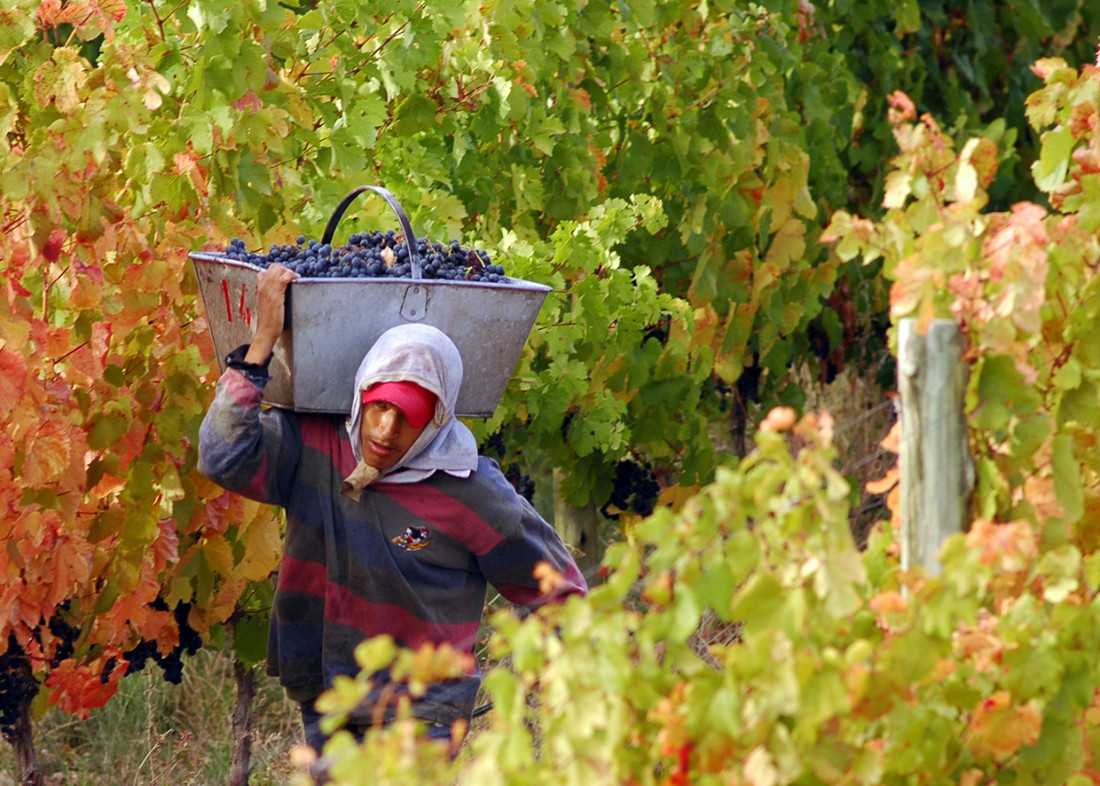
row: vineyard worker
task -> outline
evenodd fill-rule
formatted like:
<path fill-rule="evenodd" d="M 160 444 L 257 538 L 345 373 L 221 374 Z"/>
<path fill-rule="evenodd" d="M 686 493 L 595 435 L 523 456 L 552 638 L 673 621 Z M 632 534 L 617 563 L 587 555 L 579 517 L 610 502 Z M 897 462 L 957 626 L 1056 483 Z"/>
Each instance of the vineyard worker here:
<path fill-rule="evenodd" d="M 450 338 L 429 325 L 405 324 L 385 332 L 365 356 L 355 377 L 355 392 L 349 416 L 300 413 L 260 406 L 272 351 L 283 326 L 285 289 L 296 274 L 278 265 L 259 274 L 257 329 L 252 343 L 231 353 L 200 431 L 199 470 L 227 490 L 286 509 L 286 535 L 269 630 L 268 674 L 277 676 L 291 698 L 301 704 L 307 742 L 319 753 L 324 741 L 313 701 L 340 675 L 358 674 L 353 649 L 366 638 L 387 633 L 404 647 L 446 643 L 471 656 L 472 671 L 467 678 L 434 684 L 412 704 L 414 716 L 428 722 L 428 736 L 447 739 L 455 722 L 470 718 L 480 681 L 472 654 L 489 583 L 511 602 L 529 609 L 587 591 L 585 581 L 555 530 L 509 484 L 494 461 L 478 455 L 473 433 L 454 416 L 462 374 L 461 357 Z M 360 735 L 376 719 L 391 720 L 393 707 L 365 706 L 348 720 L 350 729 Z M 547 563 L 562 577 L 553 591 L 543 592 L 535 575 L 538 564 Z"/>

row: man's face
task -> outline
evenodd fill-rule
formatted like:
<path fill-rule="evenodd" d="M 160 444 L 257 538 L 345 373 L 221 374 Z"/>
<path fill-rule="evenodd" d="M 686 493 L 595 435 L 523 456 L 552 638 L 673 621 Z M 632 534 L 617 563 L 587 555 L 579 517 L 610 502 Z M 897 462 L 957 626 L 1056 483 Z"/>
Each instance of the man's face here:
<path fill-rule="evenodd" d="M 398 463 L 420 435 L 426 426 L 415 428 L 409 424 L 402 410 L 389 402 L 381 401 L 374 401 L 363 405 L 360 434 L 362 443 L 363 461 L 379 470 L 386 470 Z"/>

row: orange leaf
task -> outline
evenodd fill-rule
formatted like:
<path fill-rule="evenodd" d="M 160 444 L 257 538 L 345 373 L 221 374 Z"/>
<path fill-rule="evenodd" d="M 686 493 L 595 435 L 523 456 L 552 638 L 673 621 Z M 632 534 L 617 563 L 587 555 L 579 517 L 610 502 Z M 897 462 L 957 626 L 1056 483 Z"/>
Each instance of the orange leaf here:
<path fill-rule="evenodd" d="M 102 304 L 103 296 L 103 289 L 102 284 L 81 275 L 76 281 L 70 293 L 70 301 L 72 306 L 79 309 L 94 308 Z"/>
<path fill-rule="evenodd" d="M 53 550 L 54 578 L 51 587 L 51 603 L 60 604 L 75 594 L 79 594 L 91 577 L 92 569 L 91 547 L 88 543 L 68 533 L 61 533 Z"/>
<path fill-rule="evenodd" d="M 774 431 L 781 432 L 790 430 L 794 426 L 797 419 L 797 413 L 793 408 L 786 406 L 779 406 L 772 409 L 765 418 L 759 427 L 761 431 Z"/>
<path fill-rule="evenodd" d="M 1002 760 L 1015 753 L 1022 747 L 1037 744 L 1042 725 L 1042 715 L 1032 702 L 1021 706 L 1012 706 L 1012 695 L 1006 691 L 998 691 L 981 702 L 974 712 L 971 723 L 971 733 L 966 744 L 977 757 Z"/>
<path fill-rule="evenodd" d="M 106 669 L 108 658 L 103 656 L 87 664 L 76 664 L 72 661 L 64 661 L 52 670 L 46 680 L 46 686 L 51 689 L 48 703 L 83 719 L 88 717 L 90 710 L 103 706 L 117 691 L 119 678 L 125 669 L 125 662 L 115 659 L 114 667 L 108 672 Z"/>
<path fill-rule="evenodd" d="M 533 575 L 539 582 L 539 591 L 544 595 L 551 595 L 564 584 L 564 577 L 555 567 L 548 562 L 541 561 L 534 566 Z"/>
<path fill-rule="evenodd" d="M 125 487 L 125 480 L 109 473 L 105 472 L 102 476 L 97 484 L 91 489 L 91 493 L 95 496 L 101 498 L 109 495 L 114 492 L 118 491 Z"/>
<path fill-rule="evenodd" d="M 61 425 L 56 420 L 47 420 L 40 424 L 36 432 L 25 441 L 25 457 L 22 474 L 24 482 L 30 487 L 40 487 L 56 480 L 68 464 L 71 456 L 70 443 Z"/>
<path fill-rule="evenodd" d="M 908 602 L 900 592 L 892 590 L 886 590 L 872 597 L 869 604 L 872 609 L 881 613 L 897 613 L 906 611 L 909 606 Z"/>
<path fill-rule="evenodd" d="M 23 396 L 26 388 L 27 374 L 26 362 L 23 355 L 5 347 L 0 347 L 0 412 L 7 416 Z"/>
<path fill-rule="evenodd" d="M 986 519 L 978 519 L 973 524 L 966 538 L 966 547 L 980 549 L 979 559 L 986 565 L 994 565 L 999 563 L 1001 569 L 1008 572 L 1016 572 L 1026 569 L 1037 554 L 1037 545 L 1034 531 L 1030 523 L 1024 520 L 1007 523 L 996 523 Z"/>
<path fill-rule="evenodd" d="M 868 481 L 865 485 L 865 489 L 869 494 L 876 495 L 884 494 L 892 489 L 898 484 L 900 476 L 900 471 L 899 466 L 895 465 L 890 467 L 882 478 L 875 480 Z"/>
<path fill-rule="evenodd" d="M 63 10 L 61 0 L 44 0 L 41 4 L 37 12 L 37 16 L 44 27 L 54 27 L 60 23 Z"/>
<path fill-rule="evenodd" d="M 900 448 L 901 430 L 900 421 L 896 421 L 893 425 L 888 433 L 881 442 L 880 446 L 885 450 L 896 454 L 900 454 Z"/>

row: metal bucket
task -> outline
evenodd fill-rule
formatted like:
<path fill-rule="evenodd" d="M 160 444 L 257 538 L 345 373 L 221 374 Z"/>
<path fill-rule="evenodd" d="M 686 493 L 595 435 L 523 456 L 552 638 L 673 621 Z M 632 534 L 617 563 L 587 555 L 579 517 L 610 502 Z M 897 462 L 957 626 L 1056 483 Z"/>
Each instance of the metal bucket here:
<path fill-rule="evenodd" d="M 495 411 L 550 287 L 525 280 L 508 278 L 504 283 L 467 282 L 421 278 L 420 262 L 412 251 L 412 279 L 380 278 L 298 278 L 287 289 L 286 322 L 269 369 L 273 378 L 264 391 L 264 400 L 272 405 L 304 412 L 349 413 L 355 372 L 365 354 L 384 331 L 400 324 L 419 322 L 437 327 L 453 340 L 463 359 L 464 373 L 456 407 L 457 416 L 488 417 Z M 221 370 L 225 372 L 224 358 L 232 349 L 252 341 L 259 267 L 230 259 L 218 253 L 190 253 Z M 329 243 L 340 216 L 357 195 L 368 189 L 384 196 L 397 214 L 410 249 L 417 243 L 402 209 L 390 193 L 376 186 L 362 186 L 345 198 L 331 219 L 322 242 Z"/>

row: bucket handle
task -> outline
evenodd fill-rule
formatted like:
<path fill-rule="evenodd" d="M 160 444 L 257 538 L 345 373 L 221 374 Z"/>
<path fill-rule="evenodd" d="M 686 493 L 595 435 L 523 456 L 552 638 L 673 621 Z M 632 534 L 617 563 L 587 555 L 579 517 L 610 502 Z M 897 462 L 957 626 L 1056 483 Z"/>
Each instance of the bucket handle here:
<path fill-rule="evenodd" d="M 380 186 L 364 185 L 354 189 L 340 202 L 334 211 L 325 229 L 322 240 L 322 244 L 330 244 L 335 233 L 336 228 L 343 214 L 358 195 L 366 191 L 372 191 L 383 197 L 394 212 L 402 229 L 405 238 L 411 270 L 411 278 L 416 279 L 422 278 L 421 266 L 417 251 L 417 241 L 406 213 L 400 204 L 391 192 Z"/>

